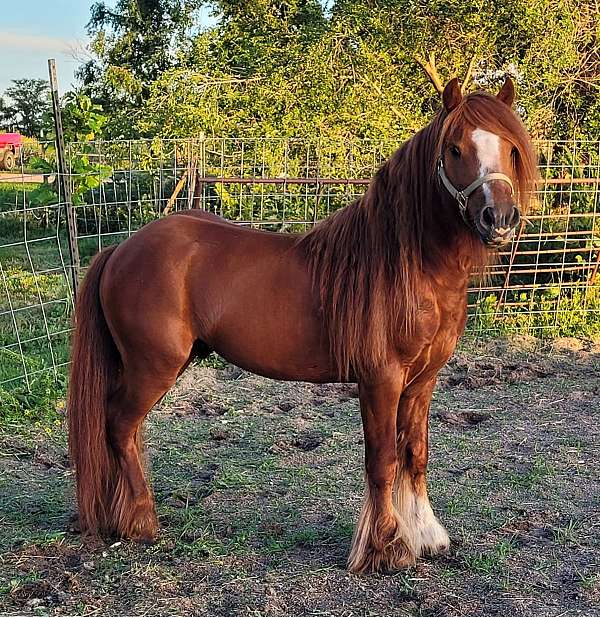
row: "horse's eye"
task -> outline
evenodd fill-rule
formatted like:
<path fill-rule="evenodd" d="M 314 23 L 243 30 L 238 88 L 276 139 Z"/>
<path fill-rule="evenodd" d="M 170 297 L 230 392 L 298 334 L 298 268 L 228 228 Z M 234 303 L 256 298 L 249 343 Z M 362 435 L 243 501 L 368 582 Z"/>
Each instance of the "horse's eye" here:
<path fill-rule="evenodd" d="M 451 145 L 449 149 L 451 154 L 456 158 L 460 158 L 461 154 L 461 152 L 458 146 L 454 145 Z"/>

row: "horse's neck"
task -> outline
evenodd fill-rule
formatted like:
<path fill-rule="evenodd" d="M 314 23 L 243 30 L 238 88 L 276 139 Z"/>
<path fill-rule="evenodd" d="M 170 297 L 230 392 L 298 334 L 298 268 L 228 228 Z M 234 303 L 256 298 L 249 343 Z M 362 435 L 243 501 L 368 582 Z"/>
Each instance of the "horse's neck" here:
<path fill-rule="evenodd" d="M 475 238 L 472 231 L 466 227 L 460 216 L 457 204 L 446 197 L 438 186 L 431 193 L 431 202 L 425 206 L 430 208 L 431 215 L 424 218 L 423 238 L 421 260 L 423 264 L 424 273 L 432 275 L 436 278 L 444 278 L 455 281 L 459 285 L 468 280 L 473 270 L 478 268 L 484 256 L 479 240 Z"/>

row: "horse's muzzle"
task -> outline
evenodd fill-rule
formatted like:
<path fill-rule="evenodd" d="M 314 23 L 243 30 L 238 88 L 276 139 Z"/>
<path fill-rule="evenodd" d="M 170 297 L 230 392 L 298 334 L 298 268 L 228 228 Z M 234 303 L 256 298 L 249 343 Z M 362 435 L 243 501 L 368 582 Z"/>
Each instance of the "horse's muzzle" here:
<path fill-rule="evenodd" d="M 517 207 L 511 204 L 509 207 L 487 206 L 482 209 L 476 226 L 481 236 L 483 242 L 490 247 L 499 247 L 504 245 L 511 241 L 514 236 L 515 230 L 519 223 L 521 218 L 520 213 Z"/>

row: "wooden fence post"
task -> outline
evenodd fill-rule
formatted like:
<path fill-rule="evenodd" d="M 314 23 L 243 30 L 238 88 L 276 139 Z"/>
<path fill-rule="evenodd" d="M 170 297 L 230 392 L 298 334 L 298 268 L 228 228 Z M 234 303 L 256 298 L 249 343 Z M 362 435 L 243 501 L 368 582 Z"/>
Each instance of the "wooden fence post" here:
<path fill-rule="evenodd" d="M 76 217 L 73 209 L 70 179 L 66 162 L 64 136 L 62 124 L 55 59 L 49 59 L 48 63 L 53 110 L 58 171 L 58 175 L 63 197 L 66 222 L 70 263 L 71 282 L 74 301 L 76 298 L 79 281 L 80 260 L 78 247 Z"/>

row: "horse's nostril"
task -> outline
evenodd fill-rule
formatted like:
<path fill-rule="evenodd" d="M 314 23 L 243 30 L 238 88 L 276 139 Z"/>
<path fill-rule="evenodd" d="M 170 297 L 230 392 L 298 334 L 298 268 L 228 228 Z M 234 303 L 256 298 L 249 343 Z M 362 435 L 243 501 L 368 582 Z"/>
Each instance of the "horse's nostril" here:
<path fill-rule="evenodd" d="M 517 207 L 513 207 L 510 217 L 508 222 L 510 227 L 515 227 L 519 224 L 520 220 L 520 213 Z"/>
<path fill-rule="evenodd" d="M 493 208 L 488 206 L 484 208 L 481 214 L 481 220 L 485 227 L 490 228 L 494 226 L 495 222 L 495 214 Z"/>

